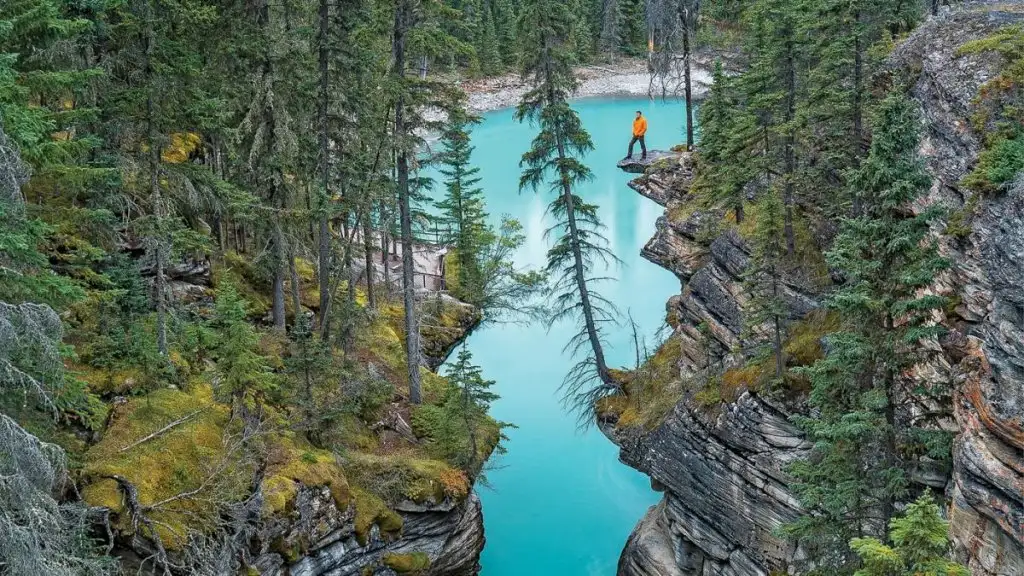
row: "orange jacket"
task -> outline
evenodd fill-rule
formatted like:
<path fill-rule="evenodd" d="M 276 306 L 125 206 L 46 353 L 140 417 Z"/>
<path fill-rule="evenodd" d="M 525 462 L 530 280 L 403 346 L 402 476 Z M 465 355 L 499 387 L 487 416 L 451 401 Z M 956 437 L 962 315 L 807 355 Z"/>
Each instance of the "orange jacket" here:
<path fill-rule="evenodd" d="M 637 137 L 644 136 L 647 130 L 647 121 L 645 117 L 642 116 L 634 120 L 633 125 L 633 136 Z"/>

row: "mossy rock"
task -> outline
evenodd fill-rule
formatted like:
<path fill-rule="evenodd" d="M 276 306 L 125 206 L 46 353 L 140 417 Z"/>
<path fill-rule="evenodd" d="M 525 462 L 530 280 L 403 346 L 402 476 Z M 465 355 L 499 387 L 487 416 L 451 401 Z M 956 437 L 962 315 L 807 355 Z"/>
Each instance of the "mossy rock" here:
<path fill-rule="evenodd" d="M 229 407 L 215 402 L 210 385 L 196 384 L 190 392 L 171 389 L 157 390 L 143 397 L 131 399 L 112 420 L 101 441 L 89 449 L 85 456 L 83 497 L 88 505 L 108 507 L 118 514 L 123 512 L 122 498 L 116 482 L 110 476 L 125 477 L 137 490 L 140 505 L 146 506 L 199 488 L 228 457 L 224 440 L 230 417 Z M 216 480 L 216 495 L 206 494 L 196 498 L 181 498 L 150 512 L 159 536 L 168 549 L 179 550 L 185 545 L 189 531 L 203 531 L 216 525 L 219 511 L 209 505 L 203 496 L 229 501 L 243 498 L 247 490 L 246 474 L 239 467 L 221 471 Z M 185 420 L 162 433 L 158 431 L 179 419 Z M 117 527 L 127 530 L 130 524 L 122 517 Z M 158 435 L 136 445 L 131 446 L 154 432 Z"/>
<path fill-rule="evenodd" d="M 415 574 L 423 572 L 430 568 L 431 562 L 429 556 L 425 553 L 418 551 L 416 552 L 400 554 L 396 553 L 387 553 L 383 555 L 382 560 L 383 564 L 397 573 L 402 574 Z"/>
<path fill-rule="evenodd" d="M 403 525 L 402 517 L 396 512 L 390 509 L 382 499 L 368 491 L 354 486 L 352 491 L 355 507 L 355 532 L 357 540 L 362 546 L 367 545 L 372 528 L 375 524 L 386 538 L 394 538 L 400 535 Z"/>
<path fill-rule="evenodd" d="M 306 442 L 295 437 L 284 437 L 271 450 L 270 463 L 263 484 L 264 503 L 261 512 L 264 518 L 290 510 L 301 486 L 314 487 L 323 486 L 329 489 L 333 502 L 338 510 L 346 510 L 352 500 L 352 494 L 342 468 L 333 454 L 324 450 L 315 449 Z"/>
<path fill-rule="evenodd" d="M 394 502 L 408 500 L 421 504 L 439 504 L 448 499 L 462 501 L 468 496 L 471 486 L 465 473 L 440 460 L 423 457 L 419 454 L 413 452 L 384 455 L 351 453 L 348 458 L 347 469 L 353 482 L 360 486 L 378 486 L 375 492 L 389 501 Z"/>

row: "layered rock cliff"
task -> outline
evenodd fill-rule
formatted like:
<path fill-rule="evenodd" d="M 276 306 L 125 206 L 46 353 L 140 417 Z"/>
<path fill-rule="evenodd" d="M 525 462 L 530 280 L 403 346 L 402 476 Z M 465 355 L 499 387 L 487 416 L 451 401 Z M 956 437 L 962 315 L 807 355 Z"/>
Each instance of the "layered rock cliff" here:
<path fill-rule="evenodd" d="M 757 384 L 762 367 L 742 359 L 745 295 L 741 281 L 750 251 L 735 227 L 720 231 L 721 214 L 700 210 L 688 193 L 693 169 L 684 155 L 679 164 L 655 169 L 632 183 L 635 190 L 667 207 L 642 255 L 677 274 L 683 284 L 682 293 L 669 300 L 667 310 L 673 333 L 660 354 L 671 359 L 674 371 L 654 394 L 643 373 L 630 386 L 645 390 L 647 406 L 661 404 L 661 409 L 644 408 L 630 399 L 611 400 L 597 406 L 602 430 L 621 447 L 621 460 L 649 475 L 664 497 L 637 526 L 622 552 L 619 576 L 763 576 L 786 573 L 802 555 L 777 530 L 800 513 L 785 467 L 809 448 L 790 416 L 803 408 L 798 398 L 760 393 Z M 954 415 L 931 424 L 955 432 L 952 471 L 923 458 L 912 477 L 919 486 L 929 486 L 946 494 L 955 552 L 977 576 L 1024 575 L 1024 290 L 1024 181 L 1001 194 L 974 197 L 961 183 L 982 152 L 983 138 L 971 120 L 978 93 L 1006 64 L 997 53 L 962 53 L 962 45 L 1024 21 L 1020 4 L 992 2 L 943 16 L 922 26 L 892 53 L 880 83 L 909 82 L 911 95 L 920 103 L 926 123 L 921 149 L 935 180 L 926 204 L 941 203 L 963 229 L 954 234 L 939 225 L 935 232 L 953 268 L 935 282 L 934 290 L 954 302 L 941 321 L 950 331 L 914 373 L 915 382 L 951 386 L 953 393 L 945 409 Z M 794 322 L 803 330 L 786 343 L 788 357 L 807 363 L 824 352 L 817 346 L 829 320 L 814 308 L 827 287 L 801 281 L 787 288 Z M 905 408 L 904 421 L 922 418 L 920 408 Z"/>

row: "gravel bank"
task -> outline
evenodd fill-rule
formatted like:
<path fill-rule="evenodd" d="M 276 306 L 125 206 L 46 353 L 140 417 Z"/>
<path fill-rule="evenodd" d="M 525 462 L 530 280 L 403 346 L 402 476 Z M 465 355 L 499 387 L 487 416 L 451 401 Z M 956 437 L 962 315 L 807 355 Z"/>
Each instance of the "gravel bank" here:
<path fill-rule="evenodd" d="M 609 65 L 579 67 L 576 72 L 580 82 L 575 98 L 602 97 L 642 97 L 646 96 L 661 97 L 663 87 L 657 82 L 653 83 L 644 60 L 628 60 Z M 515 106 L 529 88 L 516 73 L 498 77 L 462 82 L 462 88 L 467 92 L 469 109 L 478 113 Z M 693 89 L 695 97 L 703 96 L 710 82 L 710 74 L 701 68 L 693 71 Z M 666 87 L 667 95 L 682 94 L 682 87 L 671 85 Z"/>

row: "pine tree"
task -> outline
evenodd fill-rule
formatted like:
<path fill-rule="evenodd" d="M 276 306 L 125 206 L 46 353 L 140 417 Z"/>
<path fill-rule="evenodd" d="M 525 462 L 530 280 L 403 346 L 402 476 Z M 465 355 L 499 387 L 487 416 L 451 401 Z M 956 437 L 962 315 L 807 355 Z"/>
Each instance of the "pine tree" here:
<path fill-rule="evenodd" d="M 395 176 L 402 254 L 404 321 L 410 402 L 417 405 L 422 401 L 420 367 L 421 358 L 419 324 L 417 316 L 414 260 L 413 255 L 415 238 L 413 226 L 418 199 L 424 199 L 425 180 L 412 175 L 412 161 L 421 139 L 417 134 L 425 129 L 439 128 L 423 115 L 423 110 L 432 105 L 447 111 L 452 109 L 454 97 L 451 90 L 436 82 L 423 78 L 410 77 L 408 69 L 413 55 L 418 52 L 423 59 L 453 52 L 470 53 L 471 47 L 446 34 L 441 26 L 436 25 L 439 20 L 443 21 L 446 15 L 436 13 L 436 5 L 418 0 L 398 0 L 395 5 L 392 32 L 391 94 L 394 112 L 393 137 L 395 164 Z"/>
<path fill-rule="evenodd" d="M 751 240 L 752 250 L 750 265 L 745 273 L 744 282 L 751 299 L 746 309 L 750 312 L 745 319 L 749 329 L 756 330 L 767 324 L 770 330 L 772 351 L 775 359 L 775 379 L 782 380 L 785 370 L 785 358 L 782 344 L 785 333 L 785 323 L 788 316 L 787 303 L 784 297 L 785 262 L 786 252 L 784 240 L 784 208 L 776 190 L 768 190 L 759 201 L 753 236 Z"/>
<path fill-rule="evenodd" d="M 849 544 L 859 557 L 863 566 L 854 576 L 970 576 L 966 568 L 946 558 L 948 546 L 948 522 L 941 517 L 939 507 L 928 494 L 908 506 L 904 514 L 890 522 L 889 538 L 893 544 L 892 548 L 875 538 L 855 538 Z"/>
<path fill-rule="evenodd" d="M 104 135 L 110 149 L 118 151 L 121 163 L 129 168 L 124 192 L 145 212 L 131 222 L 131 235 L 141 239 L 154 280 L 152 296 L 156 313 L 156 336 L 159 353 L 167 356 L 169 303 L 167 267 L 177 248 L 175 240 L 187 237 L 180 214 L 187 214 L 204 200 L 196 197 L 209 192 L 213 187 L 200 185 L 197 179 L 209 176 L 209 171 L 197 172 L 191 163 L 174 159 L 170 153 L 176 142 L 198 140 L 197 131 L 204 127 L 213 100 L 204 89 L 204 61 L 198 50 L 215 20 L 215 11 L 201 0 L 171 4 L 162 0 L 135 0 L 111 6 L 108 18 L 118 22 L 116 33 L 108 39 L 104 64 L 112 72 L 103 85 L 102 111 Z"/>
<path fill-rule="evenodd" d="M 717 63 L 713 73 L 713 83 L 706 99 L 700 110 L 701 140 L 698 149 L 698 161 L 701 166 L 693 185 L 694 192 L 708 205 L 733 210 L 737 224 L 743 222 L 747 186 L 760 170 L 756 153 L 758 137 L 755 117 L 741 103 L 740 86 L 737 79 L 727 77 L 724 73 L 721 64 Z"/>
<path fill-rule="evenodd" d="M 480 259 L 490 233 L 483 201 L 483 191 L 479 187 L 479 169 L 470 165 L 470 159 L 473 149 L 468 131 L 469 125 L 478 121 L 459 110 L 452 117 L 442 139 L 443 147 L 440 160 L 442 166 L 439 170 L 444 177 L 445 197 L 436 205 L 440 212 L 439 225 L 450 230 L 451 237 L 445 240 L 454 244 L 458 265 L 457 271 L 458 289 L 457 297 L 471 303 L 482 304 L 482 273 Z"/>
<path fill-rule="evenodd" d="M 239 127 L 245 158 L 244 181 L 255 190 L 264 203 L 264 213 L 268 215 L 269 268 L 272 279 L 272 317 L 275 328 L 282 332 L 285 328 L 285 281 L 287 274 L 289 247 L 286 227 L 295 192 L 289 184 L 289 175 L 296 167 L 299 145 L 294 112 L 296 108 L 295 75 L 293 71 L 299 61 L 296 31 L 291 28 L 288 12 L 266 0 L 262 0 L 255 5 L 253 17 L 257 37 L 253 58 L 254 87 L 246 114 Z"/>
<path fill-rule="evenodd" d="M 872 123 L 874 137 L 868 157 L 849 180 L 862 209 L 860 216 L 844 220 L 828 258 L 829 265 L 844 274 L 846 281 L 827 303 L 842 316 L 842 330 L 829 337 L 828 355 L 806 371 L 813 387 L 808 401 L 818 415 L 797 419 L 815 445 L 810 459 L 793 466 L 792 473 L 797 480 L 794 489 L 808 513 L 792 527 L 793 534 L 820 553 L 815 555 L 823 565 L 842 569 L 852 562 L 845 544 L 852 538 L 875 533 L 892 518 L 896 500 L 906 494 L 907 483 L 899 448 L 903 441 L 895 416 L 901 376 L 918 360 L 918 342 L 935 337 L 940 329 L 930 322 L 930 314 L 944 304 L 942 298 L 920 293 L 946 265 L 929 236 L 929 223 L 937 214 L 930 209 L 908 218 L 905 210 L 927 192 L 931 181 L 918 154 L 920 119 L 913 103 L 895 93 L 880 103 Z"/>
<path fill-rule="evenodd" d="M 499 396 L 490 390 L 496 382 L 483 379 L 481 368 L 472 363 L 472 354 L 464 345 L 460 350 L 455 361 L 446 372 L 451 388 L 450 396 L 445 406 L 448 418 L 460 425 L 467 440 L 466 446 L 456 450 L 455 462 L 459 465 L 475 469 L 480 463 L 480 445 L 477 430 L 481 423 L 487 416 L 490 406 Z"/>
<path fill-rule="evenodd" d="M 808 71 L 806 101 L 801 107 L 800 121 L 807 126 L 803 139 L 804 154 L 813 157 L 814 162 L 808 162 L 807 187 L 834 186 L 837 181 L 842 182 L 846 171 L 856 167 L 868 144 L 863 122 L 868 112 L 868 83 L 874 64 L 869 57 L 869 47 L 889 33 L 889 29 L 898 22 L 897 28 L 905 29 L 918 19 L 919 3 L 881 0 L 827 0 L 807 5 L 803 10 L 802 31 L 811 41 L 808 48 L 814 64 Z M 859 209 L 854 198 L 827 198 L 835 212 L 842 215 L 847 208 L 842 204 L 853 205 L 854 212 Z"/>
<path fill-rule="evenodd" d="M 574 191 L 592 175 L 580 158 L 593 148 L 592 140 L 567 100 L 577 87 L 568 51 L 572 17 L 564 3 L 554 0 L 528 0 L 523 3 L 518 32 L 524 48 L 522 75 L 532 83 L 532 89 L 524 95 L 516 111 L 517 120 L 535 122 L 540 129 L 530 148 L 522 157 L 520 188 L 537 190 L 547 184 L 556 195 L 548 210 L 557 222 L 548 232 L 558 235 L 548 253 L 547 271 L 553 282 L 555 313 L 551 316 L 550 323 L 573 317 L 579 324 L 579 330 L 566 347 L 575 354 L 590 350 L 567 374 L 564 386 L 570 401 L 579 406 L 590 406 L 594 397 L 618 387 L 606 363 L 602 341 L 602 325 L 614 320 L 611 304 L 591 289 L 594 265 L 615 260 L 600 232 L 601 228 L 596 206 L 587 203 Z"/>
<path fill-rule="evenodd" d="M 0 566 L 9 574 L 52 574 L 56 576 L 97 576 L 115 573 L 111 563 L 100 559 L 97 548 L 88 536 L 90 520 L 86 509 L 77 504 L 60 504 L 57 500 L 70 486 L 65 453 L 58 445 L 40 441 L 5 413 L 11 408 L 39 407 L 56 416 L 62 408 L 71 408 L 69 397 L 77 399 L 65 382 L 62 345 L 63 329 L 61 317 L 46 303 L 58 278 L 48 279 L 48 267 L 36 268 L 46 260 L 38 251 L 36 232 L 41 228 L 26 218 L 21 188 L 27 180 L 28 172 L 15 148 L 6 136 L 0 115 L 0 444 L 4 447 L 0 462 L 0 509 Z M 0 58 L 0 93 L 10 87 L 5 85 L 13 76 L 8 59 Z"/>
<path fill-rule="evenodd" d="M 476 52 L 480 65 L 481 72 L 485 75 L 493 75 L 499 73 L 503 67 L 498 34 L 495 25 L 494 9 L 485 6 L 481 12 L 475 45 Z"/>
<path fill-rule="evenodd" d="M 249 398 L 274 391 L 275 381 L 267 359 L 258 352 L 259 336 L 254 327 L 248 322 L 245 303 L 232 280 L 228 279 L 217 288 L 214 316 L 209 325 L 217 337 L 215 369 L 219 377 L 218 392 L 220 396 L 231 400 L 234 409 L 238 410 Z"/>
<path fill-rule="evenodd" d="M 785 208 L 785 233 L 787 254 L 791 256 L 795 253 L 795 241 L 793 227 L 793 215 L 795 203 L 795 181 L 797 176 L 796 155 L 796 115 L 800 86 L 798 71 L 802 65 L 805 40 L 800 34 L 801 5 L 785 0 L 760 0 L 750 6 L 744 16 L 747 23 L 748 40 L 753 46 L 753 59 L 748 70 L 743 77 L 744 89 L 750 110 L 757 122 L 757 129 L 760 135 L 759 170 L 763 171 L 766 180 L 777 174 L 782 181 L 782 197 Z"/>
<path fill-rule="evenodd" d="M 681 53 L 687 137 L 686 141 L 687 149 L 692 151 L 695 145 L 694 107 L 692 79 L 693 53 L 700 16 L 701 2 L 697 0 L 653 0 L 647 4 L 646 21 L 651 32 L 655 52 L 650 55 L 650 62 L 654 69 L 654 75 L 660 78 L 663 86 L 669 82 L 668 77 L 674 73 Z"/>
<path fill-rule="evenodd" d="M 494 24 L 496 31 L 503 64 L 508 67 L 517 65 L 520 55 L 520 48 L 516 37 L 517 19 L 516 3 L 511 0 L 491 0 L 490 5 L 494 19 Z"/>

